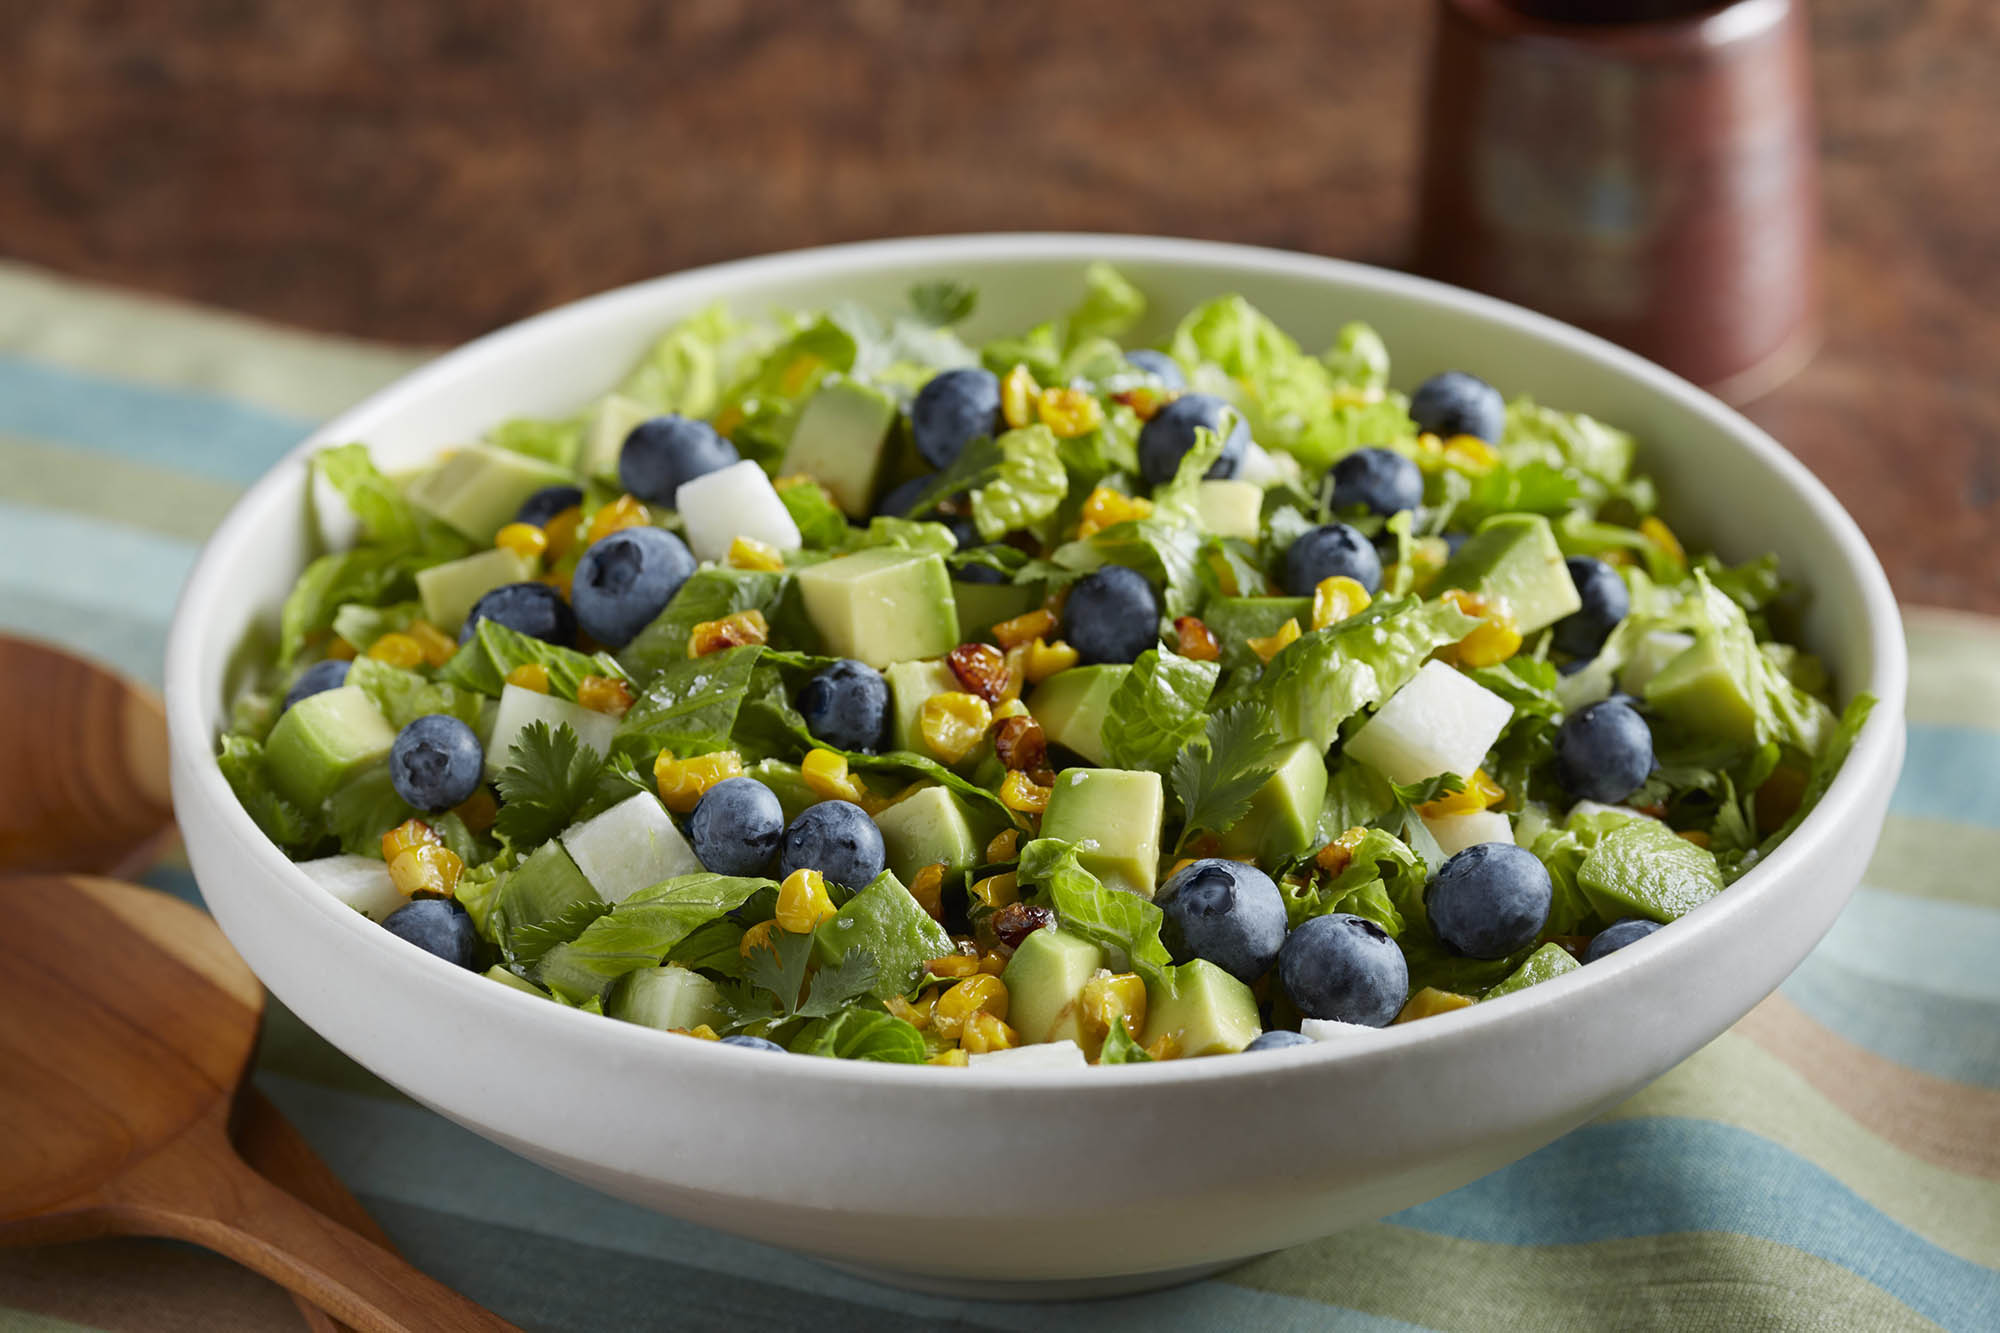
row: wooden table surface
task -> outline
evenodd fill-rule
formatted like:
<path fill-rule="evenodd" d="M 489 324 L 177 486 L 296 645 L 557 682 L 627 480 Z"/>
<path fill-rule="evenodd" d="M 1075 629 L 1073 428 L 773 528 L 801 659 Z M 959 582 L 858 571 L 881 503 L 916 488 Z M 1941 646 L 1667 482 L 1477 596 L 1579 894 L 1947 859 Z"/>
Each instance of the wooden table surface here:
<path fill-rule="evenodd" d="M 885 235 L 1031 227 L 1156 232 L 1257 242 L 1395 265 L 1408 253 L 1426 7 L 1406 0 L 1305 4 L 1099 0 L 1096 4 L 597 0 L 534 6 L 489 0 L 302 5 L 281 0 L 192 0 L 174 5 L 0 0 L 0 254 L 330 331 L 405 341 L 453 341 L 593 290 L 697 263 L 781 248 Z M 1826 0 L 1813 6 L 1828 226 L 1828 341 L 1810 368 L 1750 411 L 1839 492 L 1874 541 L 1904 599 L 2000 611 L 2000 7 L 1989 0 Z"/>

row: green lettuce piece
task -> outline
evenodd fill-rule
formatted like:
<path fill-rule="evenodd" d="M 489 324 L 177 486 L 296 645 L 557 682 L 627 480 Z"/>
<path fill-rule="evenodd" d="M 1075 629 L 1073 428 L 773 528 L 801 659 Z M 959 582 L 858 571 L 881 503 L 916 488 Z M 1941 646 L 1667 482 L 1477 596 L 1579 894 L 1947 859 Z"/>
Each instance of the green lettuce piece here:
<path fill-rule="evenodd" d="M 491 618 L 479 619 L 472 635 L 438 672 L 440 681 L 495 698 L 501 694 L 508 673 L 520 665 L 541 665 L 548 673 L 549 693 L 574 702 L 581 679 L 587 675 L 597 675 L 629 682 L 631 678 L 616 659 L 605 653 L 587 654 L 539 640 L 512 629 Z"/>
<path fill-rule="evenodd" d="M 1005 432 L 996 440 L 1002 457 L 995 477 L 972 490 L 970 500 L 972 516 L 982 538 L 995 542 L 1012 530 L 1032 528 L 1057 511 L 1067 493 L 1069 484 L 1055 436 L 1046 425 L 1037 424 Z"/>
<path fill-rule="evenodd" d="M 218 763 L 227 781 L 252 819 L 271 841 L 292 852 L 306 850 L 325 836 L 316 812 L 303 809 L 280 795 L 269 775 L 263 744 L 246 736 L 228 733 L 222 737 Z"/>
<path fill-rule="evenodd" d="M 413 577 L 420 563 L 410 550 L 374 546 L 362 546 L 321 556 L 309 563 L 292 588 L 281 608 L 278 667 L 282 670 L 292 667 L 312 635 L 331 628 L 340 607 L 351 603 L 372 604 L 385 602 L 414 589 Z"/>
<path fill-rule="evenodd" d="M 534 972 L 553 991 L 579 1003 L 593 995 L 601 997 L 624 974 L 661 964 L 669 952 L 695 929 L 743 905 L 755 893 L 775 886 L 768 878 L 719 876 L 705 872 L 673 878 L 634 894 L 589 921 L 569 942 L 556 944 L 541 957 Z"/>
<path fill-rule="evenodd" d="M 1576 884 L 1604 921 L 1630 916 L 1639 916 L 1663 922 L 1675 920 L 1723 890 L 1724 880 L 1711 853 L 1680 837 L 1659 820 L 1634 819 L 1604 834 L 1576 870 Z"/>
<path fill-rule="evenodd" d="M 693 659 L 683 659 L 663 665 L 647 682 L 621 720 L 612 746 L 617 753 L 648 761 L 663 748 L 684 756 L 727 748 L 742 707 L 751 690 L 753 675 L 766 649 L 756 645 L 744 645 Z"/>
<path fill-rule="evenodd" d="M 866 549 L 886 547 L 950 556 L 957 551 L 956 539 L 943 523 L 927 520 L 916 520 L 884 515 L 873 517 L 865 529 L 849 528 L 847 539 L 840 545 L 843 553 Z"/>
<path fill-rule="evenodd" d="M 1150 986 L 1170 986 L 1171 956 L 1160 936 L 1165 914 L 1149 900 L 1105 886 L 1078 862 L 1075 844 L 1057 839 L 1040 838 L 1022 847 L 1018 872 L 1021 882 L 1041 888 L 1044 900 L 1056 911 L 1060 929 L 1094 942 L 1111 954 L 1116 968 L 1136 971 Z"/>
<path fill-rule="evenodd" d="M 1072 350 L 1090 339 L 1121 339 L 1144 315 L 1147 305 L 1144 295 L 1108 263 L 1093 262 L 1085 270 L 1085 295 L 1064 320 L 1064 350 Z"/>
<path fill-rule="evenodd" d="M 1464 637 L 1478 622 L 1450 604 L 1406 598 L 1380 600 L 1345 622 L 1306 634 L 1280 652 L 1270 663 L 1258 694 L 1276 730 L 1279 744 L 1307 738 L 1323 749 L 1332 743 L 1342 722 L 1367 707 L 1383 701 L 1409 681 L 1435 649 Z"/>
<path fill-rule="evenodd" d="M 314 472 L 332 485 L 357 517 L 367 540 L 387 546 L 414 545 L 419 538 L 421 525 L 417 512 L 404 497 L 401 489 L 376 468 L 365 445 L 354 443 L 321 449 L 311 458 Z"/>
<path fill-rule="evenodd" d="M 747 610 L 760 610 L 770 621 L 788 585 L 788 574 L 776 571 L 739 570 L 721 565 L 698 569 L 683 584 L 659 615 L 635 636 L 617 656 L 632 679 L 647 679 L 655 672 L 687 662 L 689 642 L 695 625 Z"/>
<path fill-rule="evenodd" d="M 333 632 L 362 653 L 379 638 L 389 633 L 407 631 L 414 622 L 423 618 L 422 603 L 415 601 L 402 601 L 379 607 L 356 603 L 347 603 L 337 609 L 330 624 Z"/>
<path fill-rule="evenodd" d="M 1113 766 L 1124 769 L 1146 769 L 1165 774 L 1179 750 L 1203 730 L 1206 720 L 1205 706 L 1220 671 L 1217 663 L 1185 658 L 1165 649 L 1150 649 L 1139 657 L 1108 703 L 1101 735 Z"/>
<path fill-rule="evenodd" d="M 921 907 L 892 872 L 886 870 L 848 901 L 833 918 L 821 923 L 815 932 L 818 957 L 827 964 L 857 949 L 866 949 L 876 961 L 877 972 L 872 993 L 879 998 L 909 993 L 924 974 L 924 963 L 953 951 L 951 935 Z"/>
<path fill-rule="evenodd" d="M 980 351 L 981 364 L 996 375 L 1005 375 L 1016 365 L 1024 365 L 1039 384 L 1061 383 L 1061 367 L 1064 351 L 1062 331 L 1055 320 L 1034 327 L 1022 334 L 996 338 L 983 345 Z"/>
<path fill-rule="evenodd" d="M 1353 390 L 1378 391 L 1387 389 L 1390 367 L 1389 351 L 1379 334 L 1364 321 L 1351 321 L 1340 328 L 1332 345 L 1320 358 L 1336 382 Z"/>
<path fill-rule="evenodd" d="M 480 865 L 468 867 L 461 876 L 453 896 L 465 909 L 479 935 L 489 943 L 497 943 L 493 934 L 492 907 L 497 891 L 506 871 L 512 868 L 511 858 L 497 858 Z"/>
<path fill-rule="evenodd" d="M 1508 404 L 1499 452 L 1507 462 L 1517 467 L 1535 460 L 1555 469 L 1570 469 L 1608 487 L 1619 487 L 1628 480 L 1637 451 L 1634 436 L 1581 413 L 1565 413 L 1538 405 L 1530 398 L 1520 397 Z"/>
<path fill-rule="evenodd" d="M 1098 1057 L 1097 1064 L 1105 1065 L 1152 1062 L 1152 1057 L 1131 1035 L 1127 1026 L 1123 1021 L 1112 1024 Z"/>
<path fill-rule="evenodd" d="M 922 1063 L 928 1057 L 922 1034 L 913 1025 L 878 1009 L 850 1008 L 807 1024 L 793 1039 L 789 1047 L 793 1053 L 843 1059 L 912 1064 Z"/>
<path fill-rule="evenodd" d="M 1154 512 L 1161 520 L 1179 524 L 1192 524 L 1198 522 L 1197 498 L 1200 485 L 1209 469 L 1221 457 L 1229 423 L 1226 419 L 1223 434 L 1201 426 L 1196 429 L 1194 443 L 1177 465 L 1174 476 L 1154 489 L 1151 496 Z M 1236 409 L 1228 407 L 1227 412 L 1234 414 Z"/>
<path fill-rule="evenodd" d="M 906 293 L 914 315 L 927 324 L 936 327 L 949 327 L 970 317 L 977 305 L 977 288 L 950 278 L 914 283 Z"/>
<path fill-rule="evenodd" d="M 747 329 L 719 303 L 698 312 L 663 334 L 613 391 L 640 404 L 657 413 L 673 412 L 692 417 L 711 417 L 719 407 L 722 387 L 733 378 L 740 355 L 751 348 Z"/>
<path fill-rule="evenodd" d="M 1301 885 L 1285 879 L 1279 882 L 1287 902 L 1288 925 L 1294 927 L 1313 917 L 1338 912 L 1362 916 L 1374 922 L 1393 938 L 1402 937 L 1412 917 L 1422 922 L 1422 892 L 1428 876 L 1424 860 L 1408 845 L 1385 829 L 1369 828 L 1354 848 L 1348 866 L 1327 885 L 1310 882 Z"/>
<path fill-rule="evenodd" d="M 553 420 L 533 418 L 516 418 L 501 423 L 487 432 L 487 442 L 503 449 L 547 462 L 567 470 L 575 469 L 582 442 L 584 427 L 582 419 Z"/>
<path fill-rule="evenodd" d="M 1535 950 L 1514 972 L 1490 989 L 1482 998 L 1489 1001 L 1521 990 L 1577 969 L 1580 965 L 1572 955 L 1559 944 L 1548 943 Z"/>
<path fill-rule="evenodd" d="M 346 683 L 363 689 L 394 728 L 399 730 L 417 717 L 429 714 L 443 714 L 455 717 L 469 726 L 476 726 L 480 720 L 484 697 L 474 692 L 457 688 L 446 682 L 429 680 L 419 672 L 397 667 L 372 658 L 359 657 L 350 666 Z"/>
<path fill-rule="evenodd" d="M 1809 770 L 1807 782 L 1798 808 L 1758 846 L 1759 857 L 1766 855 L 1793 832 L 1815 807 L 1840 770 L 1877 702 L 1873 695 L 1860 694 L 1851 701 Z"/>
<path fill-rule="evenodd" d="M 1170 344 L 1169 353 L 1184 366 L 1214 365 L 1236 390 L 1234 398 L 1246 413 L 1258 442 L 1295 452 L 1312 425 L 1326 417 L 1336 383 L 1325 364 L 1302 351 L 1296 341 L 1242 297 L 1228 294 L 1189 311 L 1176 329 Z M 1323 467 L 1332 460 L 1300 456 L 1308 467 Z"/>
<path fill-rule="evenodd" d="M 1062 545 L 1051 554 L 1051 563 L 1077 577 L 1107 564 L 1122 564 L 1144 574 L 1161 593 L 1161 613 L 1169 619 L 1190 612 L 1199 604 L 1201 585 L 1198 562 L 1203 536 L 1197 528 L 1151 517 L 1114 524 L 1094 534 Z"/>
<path fill-rule="evenodd" d="M 1331 766 L 1327 791 L 1317 827 L 1318 845 L 1323 845 L 1351 828 L 1373 825 L 1383 821 L 1398 808 L 1396 788 L 1390 781 L 1365 764 L 1337 758 Z"/>
<path fill-rule="evenodd" d="M 801 483 L 783 487 L 776 492 L 800 531 L 805 548 L 820 550 L 837 548 L 848 539 L 850 531 L 846 516 L 834 503 L 826 489 L 816 483 L 808 484 Z"/>
<path fill-rule="evenodd" d="M 799 410 L 828 374 L 853 372 L 860 345 L 853 331 L 828 314 L 806 323 L 756 360 L 744 376 L 724 392 L 715 414 L 736 419 L 728 434 L 744 455 L 774 467 L 783 452 Z"/>

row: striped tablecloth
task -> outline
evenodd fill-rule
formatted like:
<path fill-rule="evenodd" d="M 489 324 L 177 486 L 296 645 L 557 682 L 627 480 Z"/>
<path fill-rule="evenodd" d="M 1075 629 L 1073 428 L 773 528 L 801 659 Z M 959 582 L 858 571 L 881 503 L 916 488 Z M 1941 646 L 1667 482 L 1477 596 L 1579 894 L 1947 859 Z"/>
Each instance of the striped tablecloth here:
<path fill-rule="evenodd" d="M 339 1055 L 274 1005 L 257 1078 L 417 1265 L 529 1329 L 733 1326 L 756 1329 L 1044 1328 L 1271 1329 L 1923 1328 L 2000 1330 L 2000 623 L 1915 609 L 1906 618 L 1913 659 L 1909 758 L 1885 839 L 1853 904 L 1797 974 L 1738 1026 L 1614 1112 L 1507 1169 L 1430 1203 L 1186 1288 L 1118 1301 L 1058 1306 L 1001 1306 L 933 1299 L 880 1288 L 795 1256 L 637 1210 L 550 1174 L 412 1104 Z M 423 354 L 316 337 L 95 289 L 0 264 L 0 626 L 65 643 L 157 684 L 165 625 L 198 545 L 237 492 L 320 420 L 418 362 Z M 0 1253 L 0 1328 L 207 1330 L 298 1327 L 288 1300 L 263 1281 L 190 1247 L 133 1241 Z M 168 863 L 152 882 L 195 897 L 185 866 Z"/>

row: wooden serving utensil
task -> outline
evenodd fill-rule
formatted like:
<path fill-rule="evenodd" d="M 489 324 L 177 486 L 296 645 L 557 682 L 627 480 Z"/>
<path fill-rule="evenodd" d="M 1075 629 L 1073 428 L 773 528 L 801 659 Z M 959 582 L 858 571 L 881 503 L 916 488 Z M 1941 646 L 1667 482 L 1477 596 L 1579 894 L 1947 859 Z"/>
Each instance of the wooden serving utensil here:
<path fill-rule="evenodd" d="M 10 958 L 0 978 L 0 1127 L 0 1243 L 38 1244 L 120 1234 L 173 1237 L 205 1246 L 262 1273 L 355 1327 L 375 1333 L 512 1329 L 509 1325 L 267 1181 L 240 1158 L 229 1133 L 232 1109 L 251 1060 L 263 1007 L 263 989 L 208 915 L 165 894 L 87 876 L 17 876 L 0 881 L 0 918 L 9 922 Z"/>

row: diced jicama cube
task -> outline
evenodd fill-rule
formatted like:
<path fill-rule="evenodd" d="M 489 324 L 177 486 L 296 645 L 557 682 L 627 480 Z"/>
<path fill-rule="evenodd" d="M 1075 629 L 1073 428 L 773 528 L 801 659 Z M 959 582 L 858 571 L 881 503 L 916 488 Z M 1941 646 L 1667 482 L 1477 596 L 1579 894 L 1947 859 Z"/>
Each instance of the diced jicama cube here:
<path fill-rule="evenodd" d="M 702 871 L 701 862 L 659 801 L 648 793 L 640 792 L 590 819 L 567 829 L 559 836 L 574 863 L 604 901 L 614 903 L 664 880 Z"/>
<path fill-rule="evenodd" d="M 1444 662 L 1428 661 L 1348 742 L 1345 753 L 1399 783 L 1411 784 L 1448 772 L 1467 777 L 1477 768 L 1512 716 L 1512 706 Z"/>
<path fill-rule="evenodd" d="M 699 560 L 722 561 L 736 537 L 751 538 L 785 552 L 801 548 L 801 533 L 762 468 L 747 459 L 681 484 L 675 501 L 689 546 Z"/>

